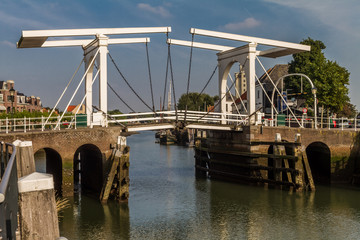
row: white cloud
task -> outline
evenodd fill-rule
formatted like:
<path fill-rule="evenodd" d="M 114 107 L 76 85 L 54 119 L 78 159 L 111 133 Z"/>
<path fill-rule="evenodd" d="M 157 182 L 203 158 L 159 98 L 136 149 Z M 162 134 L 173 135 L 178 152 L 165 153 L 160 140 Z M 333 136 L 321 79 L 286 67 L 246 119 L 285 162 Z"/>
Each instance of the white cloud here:
<path fill-rule="evenodd" d="M 253 28 L 258 26 L 262 23 L 261 22 L 252 17 L 250 17 L 241 22 L 237 22 L 231 23 L 226 24 L 224 27 L 226 30 L 237 31 L 239 30 Z"/>
<path fill-rule="evenodd" d="M 0 41 L 0 45 L 9 46 L 7 47 L 15 48 L 16 47 L 15 43 L 9 42 L 11 41 L 4 40 L 2 41 Z"/>
<path fill-rule="evenodd" d="M 171 16 L 170 12 L 165 8 L 162 6 L 160 6 L 154 7 L 149 4 L 144 3 L 140 3 L 136 6 L 140 9 L 154 14 L 159 15 L 165 18 L 167 18 Z"/>
<path fill-rule="evenodd" d="M 38 21 L 29 19 L 23 18 L 8 14 L 2 11 L 0 11 L 0 22 L 1 22 L 8 26 L 19 27 L 24 28 L 22 27 L 31 28 L 45 28 L 47 27 L 46 24 L 42 23 Z"/>

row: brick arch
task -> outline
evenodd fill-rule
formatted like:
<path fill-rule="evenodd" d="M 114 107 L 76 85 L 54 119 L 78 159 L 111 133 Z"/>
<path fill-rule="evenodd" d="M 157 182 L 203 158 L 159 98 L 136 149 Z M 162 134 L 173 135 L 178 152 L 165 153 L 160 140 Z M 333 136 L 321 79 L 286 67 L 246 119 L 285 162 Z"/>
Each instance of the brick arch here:
<path fill-rule="evenodd" d="M 323 142 L 319 141 L 317 141 L 310 143 L 306 148 L 306 153 L 308 158 L 312 173 L 315 183 L 330 184 L 331 180 L 331 151 L 328 145 Z"/>
<path fill-rule="evenodd" d="M 54 183 L 54 187 L 55 189 L 57 194 L 62 195 L 62 182 L 63 178 L 62 169 L 62 160 L 61 156 L 58 151 L 57 151 L 52 148 L 46 147 L 44 148 L 38 149 L 34 154 L 35 163 L 37 172 L 41 172 L 48 173 L 53 175 Z"/>
<path fill-rule="evenodd" d="M 103 183 L 103 162 L 105 161 L 105 157 L 100 150 L 99 147 L 91 143 L 87 143 L 80 146 L 75 152 L 73 157 L 74 175 L 74 187 L 76 187 L 76 190 L 81 189 L 82 192 L 94 194 L 99 195 L 101 191 Z"/>

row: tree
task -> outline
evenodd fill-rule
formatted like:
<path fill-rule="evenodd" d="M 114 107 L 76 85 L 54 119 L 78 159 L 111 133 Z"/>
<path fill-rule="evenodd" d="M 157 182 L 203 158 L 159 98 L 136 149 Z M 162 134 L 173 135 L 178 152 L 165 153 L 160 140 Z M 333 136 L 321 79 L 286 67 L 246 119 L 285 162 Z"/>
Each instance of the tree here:
<path fill-rule="evenodd" d="M 289 73 L 302 73 L 308 76 L 313 82 L 317 90 L 317 97 L 320 105 L 329 110 L 336 113 L 342 111 L 345 105 L 350 103 L 350 98 L 347 96 L 349 91 L 347 85 L 349 85 L 349 78 L 350 74 L 346 68 L 340 66 L 335 62 L 326 59 L 322 51 L 326 48 L 325 44 L 320 41 L 309 38 L 302 41 L 301 44 L 311 45 L 311 52 L 304 52 L 293 55 L 293 59 L 289 64 Z M 287 81 L 285 81 L 286 88 L 291 89 L 295 92 L 300 92 L 300 81 L 294 77 Z M 309 83 L 304 80 L 303 83 L 304 91 L 309 94 L 305 95 L 308 105 L 312 105 L 313 99 L 313 95 L 311 94 L 311 88 Z"/>
<path fill-rule="evenodd" d="M 340 112 L 339 111 L 337 117 L 343 117 L 352 118 L 356 117 L 356 113 L 357 114 L 355 105 L 354 105 L 350 103 L 346 103 L 343 108 Z"/>
<path fill-rule="evenodd" d="M 209 96 L 211 95 L 205 94 L 203 93 L 199 95 L 199 94 L 200 93 L 192 92 L 187 95 L 186 93 L 181 95 L 181 96 L 178 102 L 178 106 L 177 106 L 179 110 L 185 110 L 187 104 L 187 110 L 189 110 L 198 111 L 199 109 L 202 111 L 207 111 L 207 106 L 212 105 L 210 106 L 214 105 L 214 98 L 217 96 L 213 97 Z M 204 108 L 206 104 L 206 108 L 204 110 Z"/>

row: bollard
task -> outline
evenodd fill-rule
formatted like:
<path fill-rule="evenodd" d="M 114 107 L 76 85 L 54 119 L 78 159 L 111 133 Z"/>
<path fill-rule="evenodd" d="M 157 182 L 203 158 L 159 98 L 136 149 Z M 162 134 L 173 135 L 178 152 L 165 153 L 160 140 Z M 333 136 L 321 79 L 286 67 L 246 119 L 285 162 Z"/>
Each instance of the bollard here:
<path fill-rule="evenodd" d="M 20 222 L 19 226 L 21 239 L 25 240 L 46 239 L 56 239 L 60 236 L 59 232 L 58 219 L 55 199 L 54 184 L 52 175 L 35 172 L 19 179 L 18 183 L 19 195 L 19 212 Z"/>

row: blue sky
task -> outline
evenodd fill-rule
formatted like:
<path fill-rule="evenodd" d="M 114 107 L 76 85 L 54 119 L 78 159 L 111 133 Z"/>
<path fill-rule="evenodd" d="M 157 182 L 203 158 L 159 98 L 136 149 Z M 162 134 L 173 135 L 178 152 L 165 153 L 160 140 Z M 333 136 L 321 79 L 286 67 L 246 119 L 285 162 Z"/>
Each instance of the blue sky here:
<path fill-rule="evenodd" d="M 21 35 L 22 30 L 85 28 L 147 27 L 172 26 L 171 38 L 187 40 L 191 40 L 191 36 L 188 32 L 191 27 L 294 42 L 299 42 L 308 37 L 322 41 L 326 44 L 325 55 L 328 59 L 337 61 L 340 65 L 346 67 L 350 73 L 350 93 L 351 101 L 360 111 L 360 97 L 358 93 L 360 72 L 359 63 L 360 49 L 358 45 L 360 41 L 360 2 L 356 0 L 337 1 L 333 0 L 256 0 L 199 0 L 147 1 L 125 0 L 78 0 L 0 0 L 0 80 L 15 80 L 15 89 L 29 95 L 40 96 L 44 106 L 53 106 L 83 57 L 81 47 L 53 48 L 16 49 L 15 45 Z M 110 52 L 126 77 L 147 102 L 151 104 L 145 47 L 142 43 L 130 45 L 118 45 L 109 47 Z M 165 34 L 150 34 L 150 39 L 149 50 L 154 88 L 155 102 L 158 108 L 164 85 L 167 50 Z M 216 53 L 208 50 L 194 49 L 190 91 L 200 91 L 209 77 L 216 64 Z M 190 49 L 185 47 L 172 46 L 173 67 L 177 98 L 186 91 L 187 77 Z M 142 104 L 130 91 L 109 62 L 109 82 L 118 92 L 137 111 L 147 110 Z M 195 41 L 220 44 L 231 46 L 241 46 L 242 43 L 196 36 Z M 109 109 L 117 108 L 125 112 L 129 110 L 109 91 Z M 273 60 L 264 60 L 265 67 L 268 68 L 278 63 L 288 63 L 292 57 L 284 57 Z M 217 94 L 217 74 L 207 92 L 211 95 Z M 66 97 L 69 98 L 80 79 L 82 74 L 79 74 Z M 78 103 L 83 95 L 83 89 L 77 96 L 74 103 Z M 63 101 L 60 106 L 64 107 L 67 102 Z M 137 34 L 125 37 L 139 37 Z"/>

